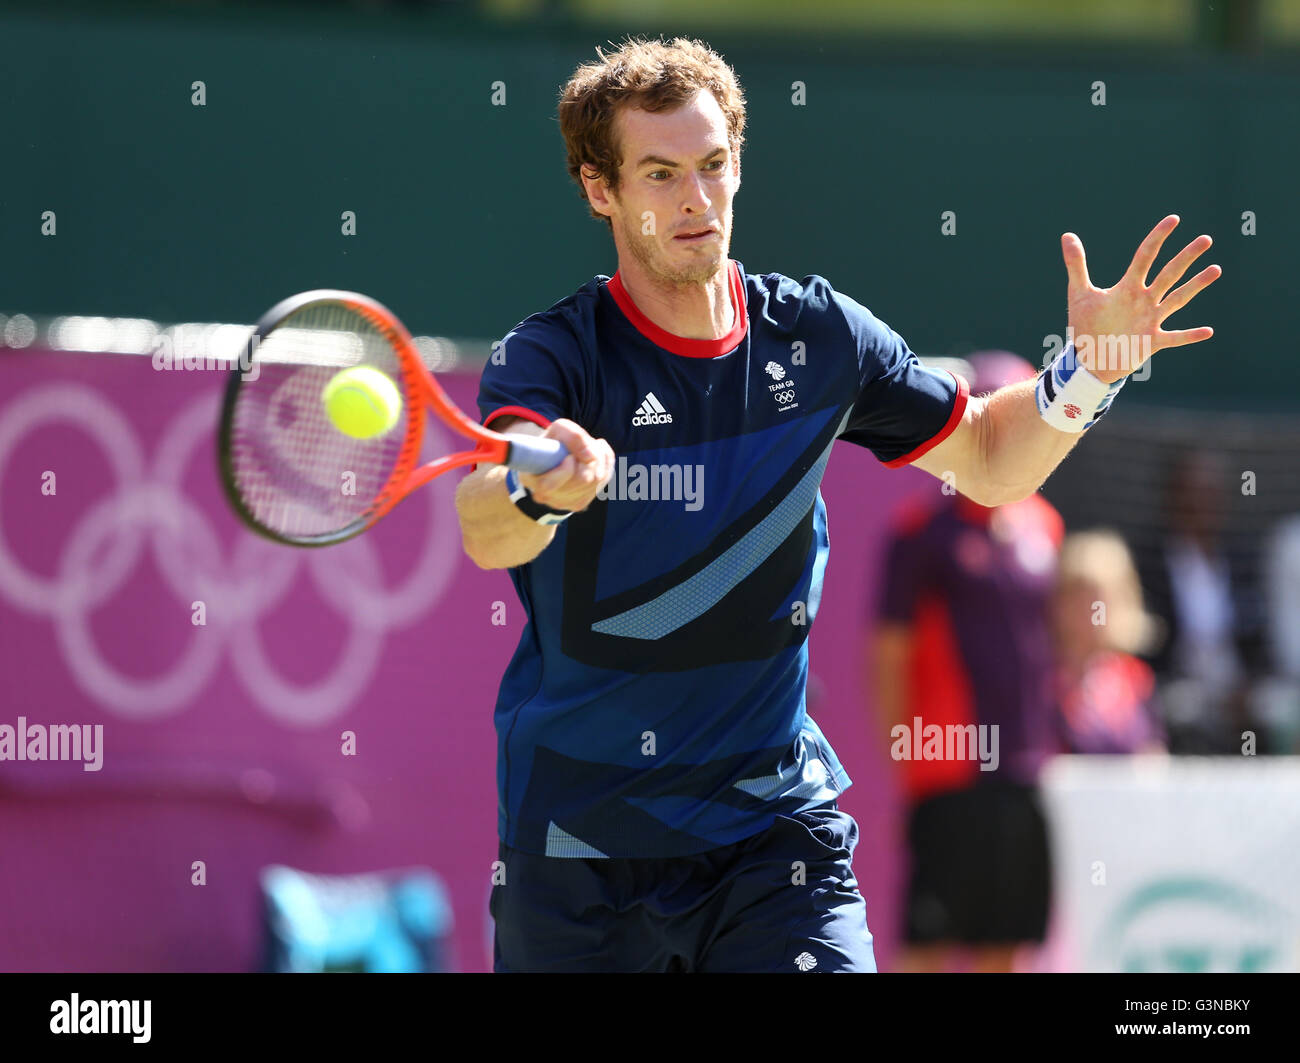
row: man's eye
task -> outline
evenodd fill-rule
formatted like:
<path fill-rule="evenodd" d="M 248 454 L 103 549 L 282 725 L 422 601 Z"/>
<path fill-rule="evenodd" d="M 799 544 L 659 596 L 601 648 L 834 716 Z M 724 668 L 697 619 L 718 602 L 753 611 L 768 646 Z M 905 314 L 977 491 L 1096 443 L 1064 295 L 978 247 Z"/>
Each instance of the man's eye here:
<path fill-rule="evenodd" d="M 716 160 L 708 164 L 709 168 L 712 168 L 716 170 L 722 170 L 725 166 L 725 160 Z"/>
<path fill-rule="evenodd" d="M 668 171 L 664 170 L 658 170 L 650 173 L 649 175 L 651 179 L 656 180 L 660 179 L 660 177 L 668 177 Z"/>

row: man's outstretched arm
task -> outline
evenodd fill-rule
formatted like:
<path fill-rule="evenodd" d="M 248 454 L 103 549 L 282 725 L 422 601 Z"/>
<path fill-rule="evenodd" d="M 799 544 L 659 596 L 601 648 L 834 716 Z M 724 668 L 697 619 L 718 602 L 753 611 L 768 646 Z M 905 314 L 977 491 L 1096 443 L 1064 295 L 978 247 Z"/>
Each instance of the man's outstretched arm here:
<path fill-rule="evenodd" d="M 1211 264 L 1182 285 L 1174 287 L 1193 262 L 1211 246 L 1211 238 L 1203 234 L 1184 248 L 1148 283 L 1147 278 L 1166 238 L 1180 222 L 1175 214 L 1163 219 L 1142 242 L 1122 279 L 1111 289 L 1099 289 L 1090 282 L 1082 242 L 1072 232 L 1062 236 L 1062 249 L 1068 276 L 1069 327 L 1074 343 L 1065 353 L 1095 379 L 1077 378 L 1071 387 L 1120 383 L 1158 350 L 1204 341 L 1214 335 L 1211 327 L 1164 331 L 1160 325 L 1221 275 L 1221 267 Z M 984 505 L 993 506 L 1019 500 L 1036 491 L 1078 441 L 1082 433 L 1052 426 L 1039 409 L 1049 399 L 1054 400 L 1052 413 L 1061 426 L 1076 418 L 1078 429 L 1105 411 L 1081 410 L 1054 394 L 1050 369 L 1048 383 L 1030 381 L 1013 384 L 983 398 L 973 398 L 953 434 L 912 463 L 937 477 L 949 479 L 957 491 Z M 1118 365 L 1105 355 L 1125 352 Z"/>

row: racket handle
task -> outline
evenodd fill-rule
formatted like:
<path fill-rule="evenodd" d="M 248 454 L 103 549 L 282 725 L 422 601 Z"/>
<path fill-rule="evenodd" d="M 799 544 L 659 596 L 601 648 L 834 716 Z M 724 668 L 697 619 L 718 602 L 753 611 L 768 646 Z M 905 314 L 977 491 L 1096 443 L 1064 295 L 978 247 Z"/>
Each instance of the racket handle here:
<path fill-rule="evenodd" d="M 510 442 L 505 465 L 523 473 L 539 475 L 549 471 L 562 463 L 568 455 L 568 450 L 560 440 L 531 436 L 506 434 Z"/>

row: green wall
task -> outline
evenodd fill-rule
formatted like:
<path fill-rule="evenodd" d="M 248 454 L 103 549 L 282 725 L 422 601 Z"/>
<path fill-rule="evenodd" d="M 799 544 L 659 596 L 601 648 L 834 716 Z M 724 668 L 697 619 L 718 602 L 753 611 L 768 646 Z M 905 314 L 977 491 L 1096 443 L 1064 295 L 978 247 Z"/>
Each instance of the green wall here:
<path fill-rule="evenodd" d="M 616 264 L 604 226 L 590 219 L 567 178 L 553 107 L 559 84 L 597 43 L 626 31 L 674 27 L 495 26 L 459 17 L 239 10 L 233 13 L 37 16 L 0 11 L 0 108 L 5 119 L 0 168 L 0 312 L 142 315 L 164 320 L 251 320 L 282 295 L 318 285 L 361 289 L 389 303 L 415 330 L 491 338 Z M 733 252 L 752 272 L 819 273 L 881 315 L 922 354 L 960 354 L 979 347 L 1008 347 L 1038 361 L 1046 334 L 1065 331 L 1065 283 L 1058 236 L 1070 228 L 1083 237 L 1095 282 L 1113 284 L 1145 231 L 1169 210 L 1184 216 L 1180 235 L 1214 234 L 1225 277 L 1170 326 L 1214 324 L 1214 341 L 1160 357 L 1142 401 L 1255 408 L 1297 404 L 1300 364 L 1283 324 L 1295 285 L 1300 223 L 1294 197 L 1300 69 L 1284 56 L 1253 60 L 1038 43 L 1016 47 L 835 38 L 777 39 L 715 32 L 708 39 L 736 65 L 751 106 Z M 58 236 L 40 235 L 41 211 L 57 211 Z M 340 235 L 341 211 L 357 211 L 358 236 Z M 1255 211 L 1259 235 L 1241 236 L 1241 211 Z M 940 235 L 942 211 L 957 212 L 957 236 Z M 191 106 L 190 84 L 206 82 L 207 106 Z M 1093 81 L 1106 82 L 1107 106 L 1089 103 Z M 506 107 L 491 106 L 492 82 L 506 82 Z M 807 105 L 791 105 L 791 82 L 806 83 Z"/>

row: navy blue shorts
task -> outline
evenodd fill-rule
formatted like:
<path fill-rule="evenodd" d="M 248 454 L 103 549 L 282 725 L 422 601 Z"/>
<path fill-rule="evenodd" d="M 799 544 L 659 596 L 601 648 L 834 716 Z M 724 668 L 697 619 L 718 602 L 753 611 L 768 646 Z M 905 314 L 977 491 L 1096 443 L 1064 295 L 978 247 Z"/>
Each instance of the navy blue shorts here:
<path fill-rule="evenodd" d="M 663 859 L 565 859 L 531 854 L 499 846 L 505 881 L 493 887 L 489 907 L 495 923 L 494 968 L 497 972 L 874 972 L 876 968 L 864 902 L 852 872 L 851 857 L 859 835 L 854 819 L 832 804 L 777 818 L 768 830 L 737 843 L 692 856 Z"/>

